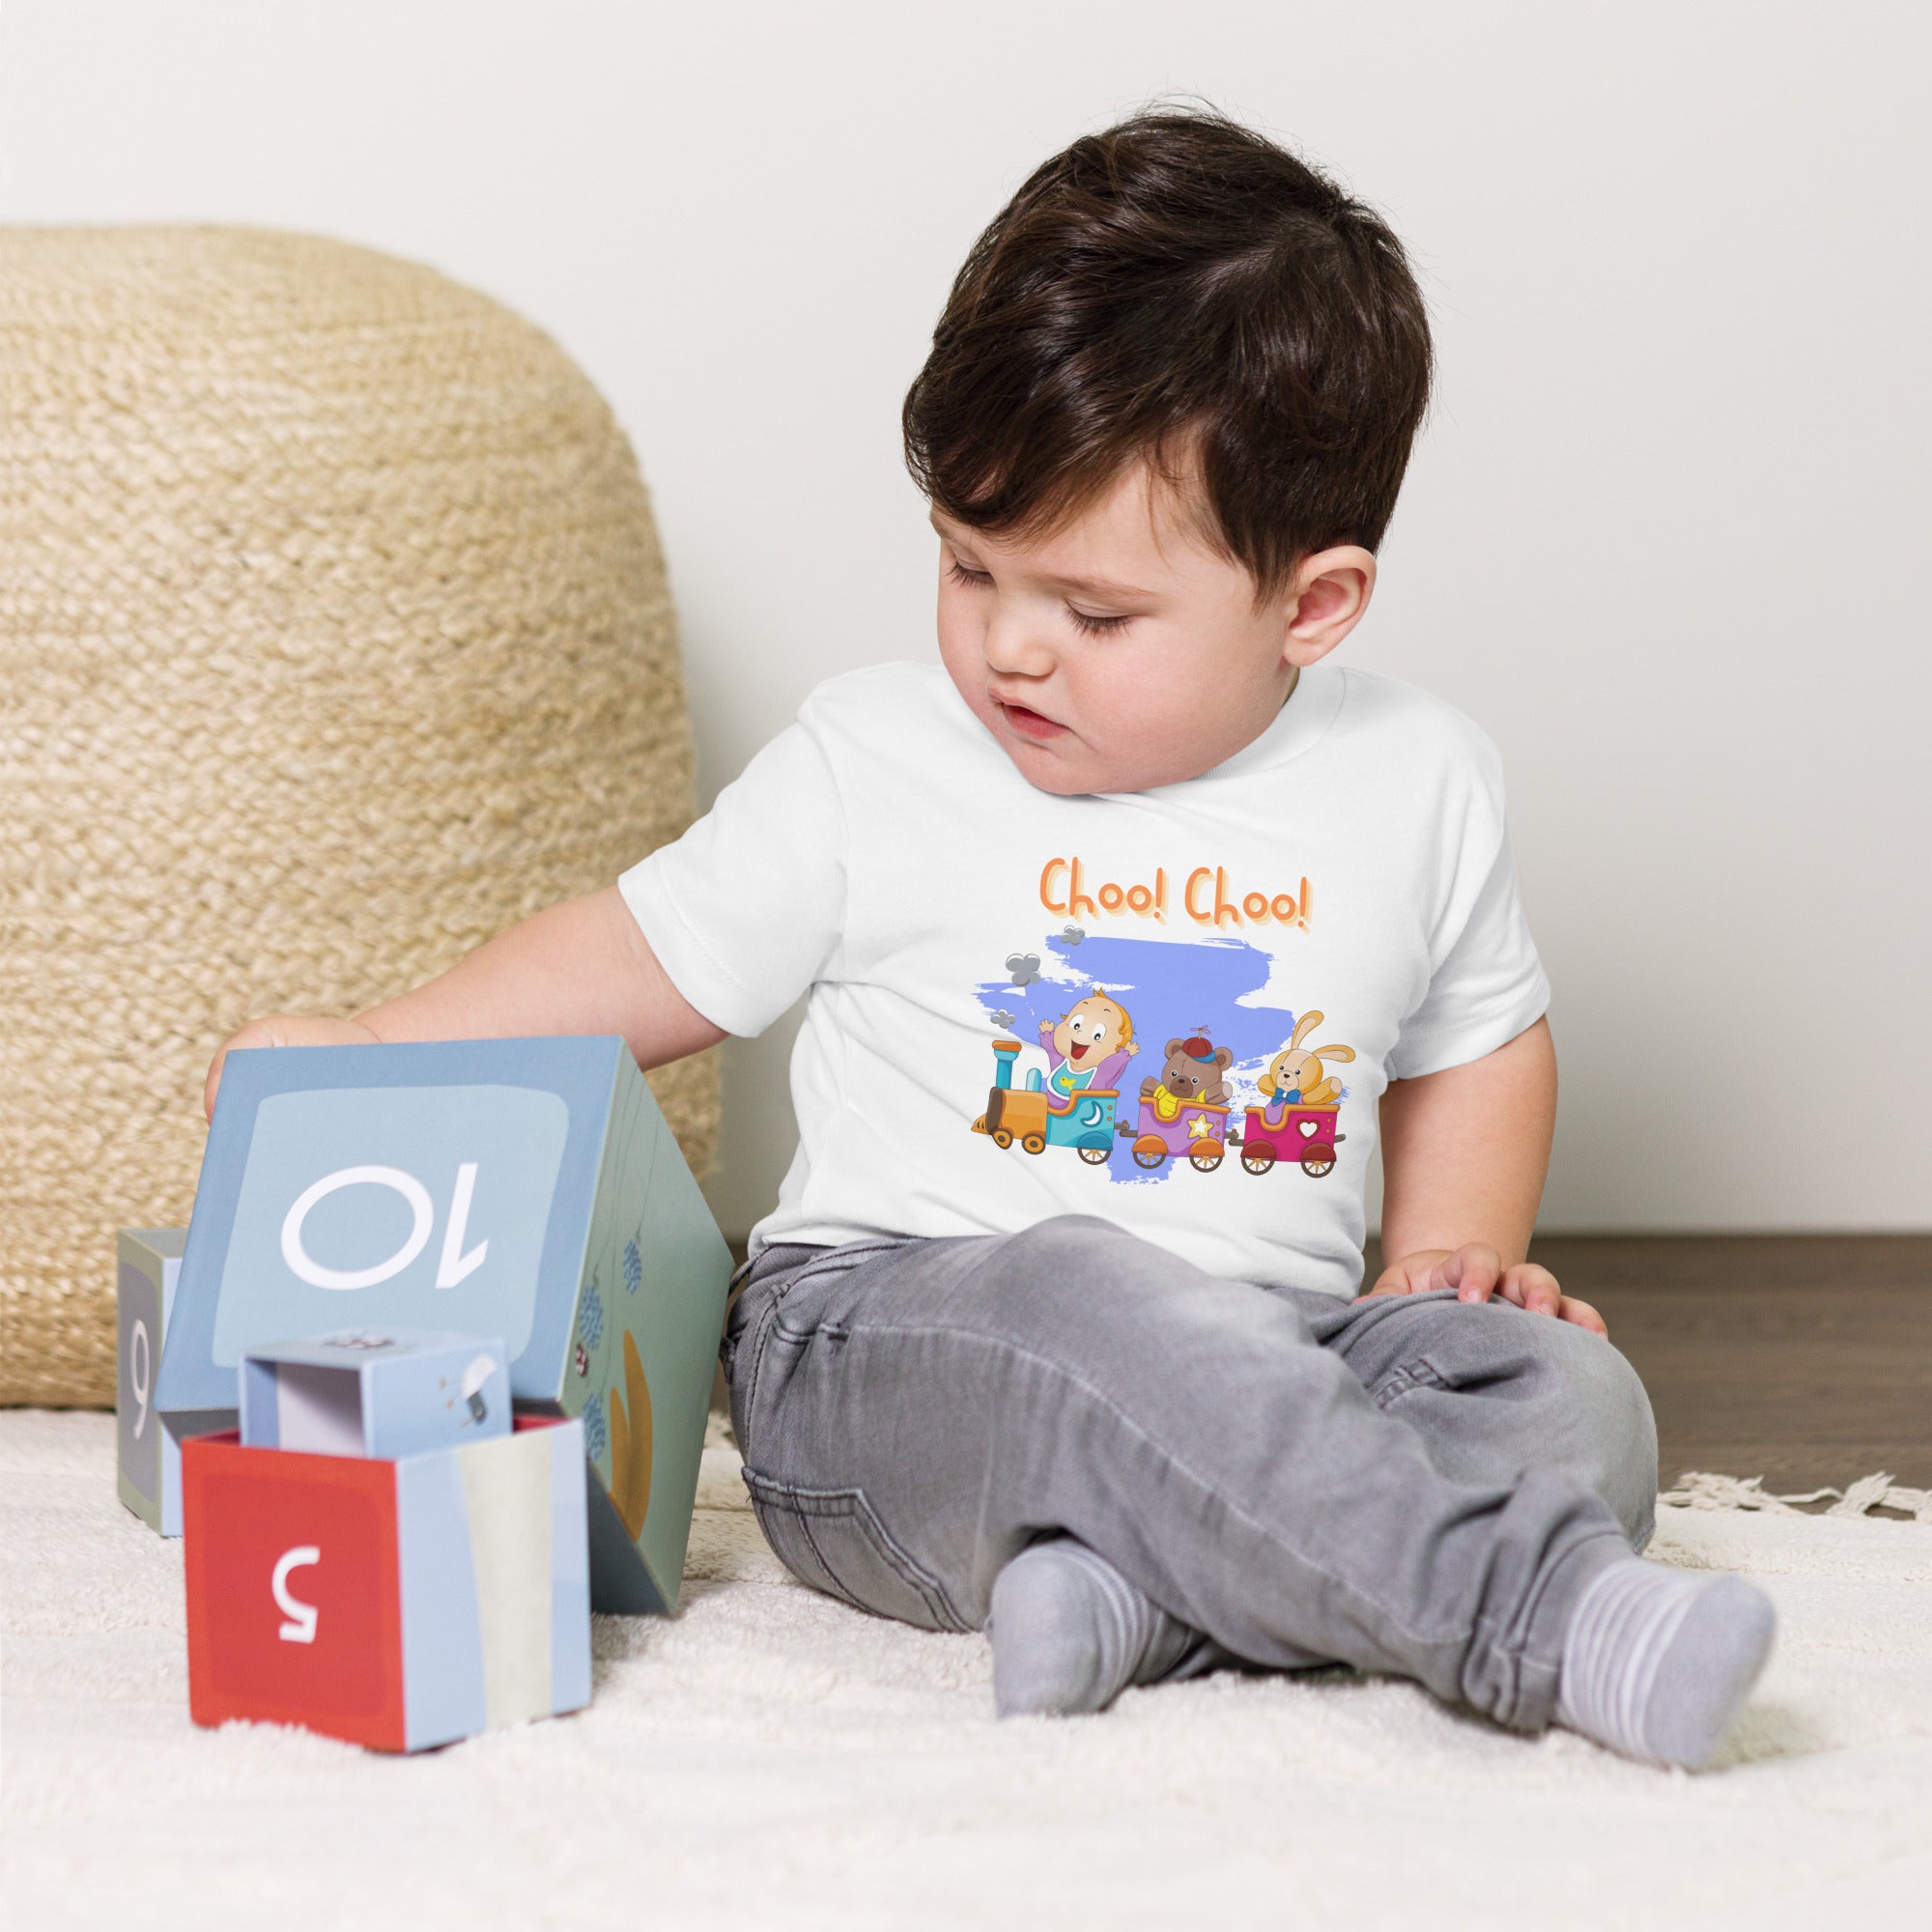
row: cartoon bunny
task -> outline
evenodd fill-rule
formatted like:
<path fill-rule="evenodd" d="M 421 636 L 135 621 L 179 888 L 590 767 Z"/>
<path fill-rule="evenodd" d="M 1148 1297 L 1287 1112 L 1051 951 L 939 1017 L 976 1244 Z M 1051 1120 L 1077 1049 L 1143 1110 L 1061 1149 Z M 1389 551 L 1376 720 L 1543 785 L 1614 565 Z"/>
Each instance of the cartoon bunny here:
<path fill-rule="evenodd" d="M 1340 1081 L 1324 1075 L 1323 1061 L 1353 1062 L 1355 1051 L 1347 1045 L 1323 1045 L 1304 1052 L 1300 1042 L 1321 1023 L 1324 1015 L 1318 1009 L 1310 1009 L 1296 1023 L 1290 1043 L 1274 1059 L 1258 1084 L 1260 1093 L 1273 1101 L 1270 1112 L 1288 1104 L 1314 1106 L 1332 1105 L 1342 1093 Z"/>

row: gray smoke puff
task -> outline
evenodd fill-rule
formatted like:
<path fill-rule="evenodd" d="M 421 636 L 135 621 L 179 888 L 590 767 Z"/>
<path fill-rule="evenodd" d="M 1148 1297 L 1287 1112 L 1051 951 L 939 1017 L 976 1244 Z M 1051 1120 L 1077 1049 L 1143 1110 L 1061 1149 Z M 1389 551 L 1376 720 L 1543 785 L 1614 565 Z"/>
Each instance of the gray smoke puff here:
<path fill-rule="evenodd" d="M 1069 923 L 1063 927 L 1063 939 L 1069 945 L 1079 945 L 1086 936 L 1083 928 L 1076 924 Z"/>
<path fill-rule="evenodd" d="M 1002 1029 L 1010 1030 L 1017 1024 L 1015 1015 L 1009 1011 L 1003 1009 L 991 1014 L 992 1021 Z"/>
<path fill-rule="evenodd" d="M 1037 953 L 1016 953 L 1007 956 L 1006 966 L 1014 986 L 1023 988 L 1039 979 L 1040 959 Z"/>

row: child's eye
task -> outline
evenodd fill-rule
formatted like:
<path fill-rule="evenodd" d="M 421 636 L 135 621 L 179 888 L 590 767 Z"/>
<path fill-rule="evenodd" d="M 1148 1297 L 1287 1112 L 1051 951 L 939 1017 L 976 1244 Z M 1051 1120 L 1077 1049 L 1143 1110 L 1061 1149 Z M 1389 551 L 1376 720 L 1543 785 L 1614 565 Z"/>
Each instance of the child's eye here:
<path fill-rule="evenodd" d="M 992 582 L 990 573 L 969 569 L 955 558 L 950 563 L 948 573 L 953 582 L 967 587 L 983 587 Z"/>
<path fill-rule="evenodd" d="M 1077 629 L 1091 635 L 1102 635 L 1121 631 L 1133 620 L 1130 613 L 1103 615 L 1089 613 L 1069 605 L 1067 608 Z"/>

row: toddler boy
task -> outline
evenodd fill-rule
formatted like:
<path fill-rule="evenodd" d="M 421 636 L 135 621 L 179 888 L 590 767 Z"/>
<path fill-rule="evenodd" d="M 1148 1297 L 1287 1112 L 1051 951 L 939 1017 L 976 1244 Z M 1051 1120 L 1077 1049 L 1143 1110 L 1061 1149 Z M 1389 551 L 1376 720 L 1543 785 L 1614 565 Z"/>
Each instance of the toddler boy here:
<path fill-rule="evenodd" d="M 1523 1259 L 1547 1165 L 1556 1089 L 1544 978 L 1518 902 L 1494 748 L 1456 712 L 1406 686 L 1328 662 L 1361 616 L 1431 381 L 1425 310 L 1398 241 L 1373 213 L 1261 136 L 1209 115 L 1153 114 L 1079 142 L 1037 171 L 971 250 L 904 408 L 905 449 L 940 539 L 939 668 L 895 663 L 823 685 L 696 827 L 606 891 L 540 915 L 361 1021 L 262 1020 L 230 1044 L 618 1031 L 646 1067 L 767 1025 L 810 991 L 791 1071 L 801 1148 L 739 1281 L 724 1350 L 748 1486 L 768 1539 L 797 1577 L 860 1607 L 936 1629 L 988 1629 L 1002 1713 L 1094 1712 L 1126 1688 L 1225 1662 L 1395 1671 L 1526 1733 L 1557 1721 L 1653 1763 L 1707 1762 L 1765 1661 L 1773 1614 L 1751 1585 L 1646 1565 L 1657 1457 L 1648 1401 L 1594 1313 Z M 1379 1129 L 1386 1176 L 1383 1276 L 1360 1300 L 1364 1170 Z"/>

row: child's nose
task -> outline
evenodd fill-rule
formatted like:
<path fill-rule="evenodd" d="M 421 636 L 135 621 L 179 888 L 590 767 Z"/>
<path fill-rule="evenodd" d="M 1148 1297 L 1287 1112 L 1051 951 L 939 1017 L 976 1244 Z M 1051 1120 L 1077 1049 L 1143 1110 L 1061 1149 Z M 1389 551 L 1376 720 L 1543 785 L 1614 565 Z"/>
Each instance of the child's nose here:
<path fill-rule="evenodd" d="M 1053 649 L 1022 616 L 996 616 L 988 626 L 985 637 L 984 653 L 988 668 L 996 673 L 1022 676 L 1044 676 L 1053 669 L 1057 661 Z"/>

